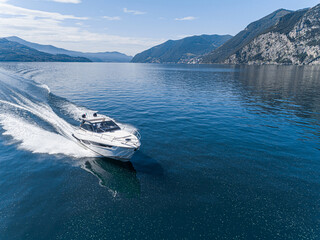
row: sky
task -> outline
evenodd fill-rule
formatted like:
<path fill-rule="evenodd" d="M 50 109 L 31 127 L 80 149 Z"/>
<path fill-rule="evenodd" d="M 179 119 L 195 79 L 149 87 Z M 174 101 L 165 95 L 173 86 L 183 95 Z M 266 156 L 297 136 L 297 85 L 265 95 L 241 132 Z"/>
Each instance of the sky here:
<path fill-rule="evenodd" d="M 17 36 L 28 41 L 44 44 L 49 44 L 71 50 L 90 52 L 118 51 L 129 55 L 133 55 L 170 39 L 174 40 L 193 35 L 210 34 L 228 34 L 235 35 L 250 23 L 263 17 L 280 8 L 295 10 L 314 6 L 319 4 L 319 0 L 270 0 L 266 1 L 248 0 L 166 0 L 0 0 L 0 37 Z"/>

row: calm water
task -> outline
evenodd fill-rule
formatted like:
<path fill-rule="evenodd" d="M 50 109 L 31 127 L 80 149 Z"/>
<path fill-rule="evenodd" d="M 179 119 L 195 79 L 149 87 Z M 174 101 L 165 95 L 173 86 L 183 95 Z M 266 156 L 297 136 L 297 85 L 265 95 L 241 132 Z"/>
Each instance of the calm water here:
<path fill-rule="evenodd" d="M 320 239 L 320 67 L 264 66 L 258 67 L 201 66 L 86 63 L 1 63 L 0 71 L 0 239 L 213 239 Z M 138 127 L 142 136 L 142 146 L 132 159 L 132 164 L 118 164 L 107 159 L 100 159 L 78 146 L 69 137 L 78 117 L 83 111 L 97 110 L 120 121 Z"/>

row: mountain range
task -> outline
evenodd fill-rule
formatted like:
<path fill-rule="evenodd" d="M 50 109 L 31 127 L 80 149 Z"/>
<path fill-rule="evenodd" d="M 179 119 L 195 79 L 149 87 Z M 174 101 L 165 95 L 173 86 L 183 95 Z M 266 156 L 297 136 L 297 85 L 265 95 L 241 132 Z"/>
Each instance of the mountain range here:
<path fill-rule="evenodd" d="M 196 57 L 203 55 L 212 51 L 222 45 L 227 41 L 233 37 L 230 35 L 202 35 L 198 36 L 194 36 L 188 37 L 178 40 L 169 40 L 164 43 L 160 44 L 134 56 L 131 62 L 148 63 L 185 63 Z"/>
<path fill-rule="evenodd" d="M 245 29 L 240 32 L 235 36 L 220 47 L 208 54 L 201 58 L 201 63 L 220 63 L 222 62 L 237 51 L 249 43 L 257 36 L 269 28 L 277 24 L 280 19 L 287 14 L 291 13 L 291 11 L 283 9 L 279 9 L 263 18 L 248 25 Z"/>
<path fill-rule="evenodd" d="M 149 63 L 168 63 L 209 64 L 215 63 L 222 64 L 292 64 L 300 65 L 320 64 L 320 3 L 316 7 L 294 11 L 280 9 L 250 24 L 243 30 L 234 36 L 228 35 L 203 35 L 186 37 L 179 40 L 170 40 L 137 54 L 133 58 L 124 54 L 117 52 L 105 52 L 91 53 L 72 51 L 50 45 L 43 45 L 27 41 L 15 36 L 4 38 L 0 38 L 0 61 L 60 61 L 64 62 L 68 61 L 75 62 L 122 62 Z"/>
<path fill-rule="evenodd" d="M 117 52 L 109 52 L 87 53 L 67 50 L 62 48 L 58 48 L 54 46 L 50 45 L 43 45 L 31 42 L 25 40 L 15 36 L 7 37 L 5 39 L 11 42 L 17 43 L 31 49 L 36 50 L 42 53 L 48 53 L 46 54 L 61 56 L 59 55 L 69 56 L 69 61 L 75 61 L 78 59 L 87 59 L 84 61 L 101 62 L 129 62 L 133 57 Z M 25 61 L 27 58 L 23 57 L 25 58 L 21 58 L 21 61 Z M 33 60 L 35 57 L 35 51 L 33 54 Z M 40 55 L 38 61 L 42 61 Z M 0 49 L 3 47 L 0 43 Z M 11 58 L 13 56 L 11 53 Z M 4 56 L 1 57 L 4 58 Z M 39 54 L 42 55 L 44 54 Z"/>
<path fill-rule="evenodd" d="M 203 35 L 190 37 L 174 41 L 170 40 L 136 55 L 131 62 L 176 63 L 186 63 L 193 64 L 198 63 L 207 64 L 211 63 L 226 64 L 294 64 L 298 65 L 315 64 L 320 64 L 320 4 L 312 8 L 295 11 L 280 9 L 250 24 L 243 30 L 233 37 L 229 35 L 222 36 L 216 35 Z M 221 41 L 215 42 L 218 38 Z"/>
<path fill-rule="evenodd" d="M 223 63 L 236 64 L 288 64 L 303 65 L 320 64 L 320 4 L 312 8 L 298 11 L 286 15 L 275 25 L 257 36 L 249 43 L 227 58 Z"/>
<path fill-rule="evenodd" d="M 57 54 L 55 55 L 39 51 L 16 42 L 9 41 L 2 38 L 0 41 L 0 61 L 8 61 L 31 62 L 36 62 L 34 61 L 43 62 L 92 62 L 88 59 L 83 57 L 72 57 L 67 55 L 61 54 Z"/>

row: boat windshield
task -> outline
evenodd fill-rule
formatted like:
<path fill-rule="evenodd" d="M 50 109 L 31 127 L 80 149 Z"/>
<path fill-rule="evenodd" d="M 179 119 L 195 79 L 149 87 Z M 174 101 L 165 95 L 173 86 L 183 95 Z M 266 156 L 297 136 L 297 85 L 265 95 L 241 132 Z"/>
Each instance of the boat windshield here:
<path fill-rule="evenodd" d="M 82 123 L 80 127 L 88 131 L 100 133 L 105 132 L 111 131 L 120 130 L 120 127 L 114 122 L 110 120 L 111 121 L 106 121 L 95 123 L 90 124 L 86 123 Z"/>
<path fill-rule="evenodd" d="M 92 133 L 93 129 L 92 126 L 89 124 L 82 123 L 80 127 L 88 131 L 91 131 Z"/>
<path fill-rule="evenodd" d="M 99 132 L 97 133 L 112 131 L 119 130 L 120 128 L 115 122 L 111 121 L 103 121 L 105 122 L 93 123 L 92 125 L 94 132 Z"/>

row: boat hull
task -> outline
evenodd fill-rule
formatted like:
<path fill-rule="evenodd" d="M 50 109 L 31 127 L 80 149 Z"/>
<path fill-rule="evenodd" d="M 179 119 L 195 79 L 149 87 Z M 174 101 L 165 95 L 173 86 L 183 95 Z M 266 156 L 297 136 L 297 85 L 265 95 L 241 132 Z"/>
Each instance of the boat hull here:
<path fill-rule="evenodd" d="M 126 162 L 130 161 L 130 160 L 137 149 L 138 148 L 129 148 L 110 146 L 107 147 L 95 145 L 88 143 L 90 144 L 84 143 L 88 141 L 85 141 L 80 139 L 73 135 L 73 136 L 77 141 L 80 145 L 92 151 L 98 155 L 102 157 L 104 157 L 122 161 L 122 162 Z"/>
<path fill-rule="evenodd" d="M 111 158 L 117 160 L 118 160 L 125 162 L 129 162 L 133 155 L 136 150 L 131 148 L 128 148 L 114 147 L 110 149 L 105 148 L 96 146 L 89 145 L 86 145 L 87 148 L 103 157 Z"/>

